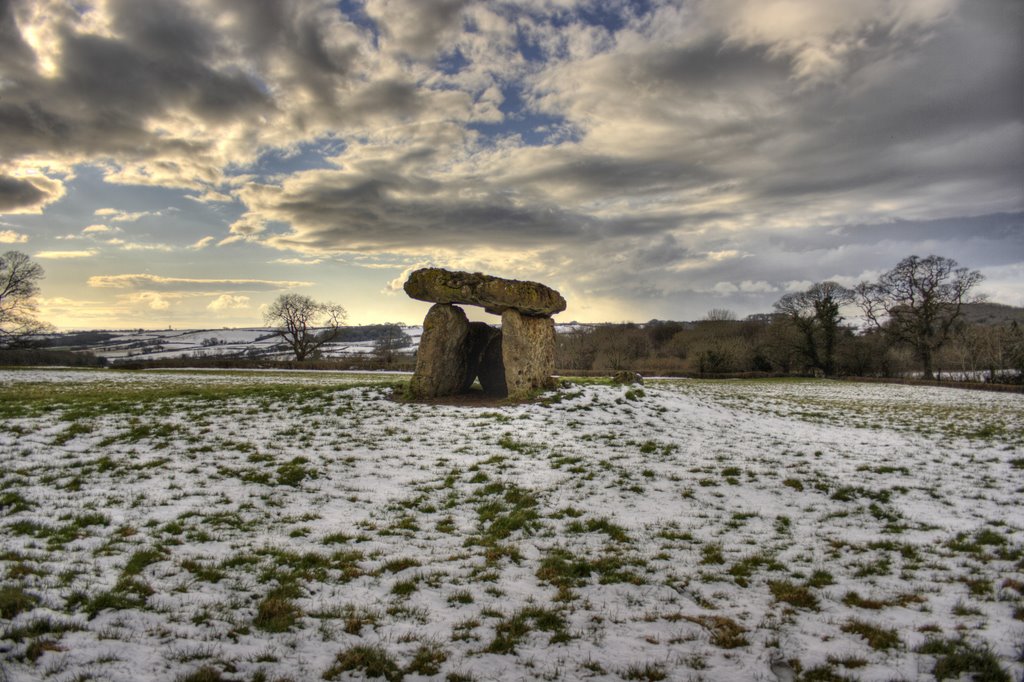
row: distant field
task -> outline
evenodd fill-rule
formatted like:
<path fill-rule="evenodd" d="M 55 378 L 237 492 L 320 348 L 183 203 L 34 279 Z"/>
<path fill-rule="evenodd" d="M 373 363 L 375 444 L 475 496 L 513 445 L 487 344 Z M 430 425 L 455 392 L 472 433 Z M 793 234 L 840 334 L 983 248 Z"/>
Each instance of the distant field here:
<path fill-rule="evenodd" d="M 812 381 L 651 381 L 641 389 L 584 382 L 545 396 L 536 404 L 480 408 L 403 404 L 389 398 L 406 380 L 396 375 L 282 372 L 149 372 L 0 370 L 0 680 L 341 680 L 362 674 L 389 679 L 506 680 L 954 680 L 967 671 L 984 672 L 987 680 L 1021 680 L 1024 661 L 1024 396 L 947 389 Z"/>

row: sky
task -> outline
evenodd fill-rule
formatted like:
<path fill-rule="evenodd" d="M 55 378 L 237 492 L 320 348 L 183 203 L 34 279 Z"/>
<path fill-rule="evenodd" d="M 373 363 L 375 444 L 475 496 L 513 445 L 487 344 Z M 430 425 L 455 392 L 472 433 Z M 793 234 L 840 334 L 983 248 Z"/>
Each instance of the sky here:
<path fill-rule="evenodd" d="M 351 323 L 420 322 L 429 305 L 407 298 L 400 284 L 417 267 L 437 266 L 542 282 L 559 290 L 569 303 L 559 322 L 698 320 L 712 309 L 766 313 L 782 295 L 828 279 L 847 285 L 874 279 L 908 255 L 948 257 L 986 276 L 979 291 L 995 302 L 1024 306 L 1024 4 L 1016 0 L 519 0 L 0 0 L 0 251 L 21 250 L 44 267 L 39 317 L 63 329 L 259 326 L 266 305 L 289 291 L 344 305 Z"/>

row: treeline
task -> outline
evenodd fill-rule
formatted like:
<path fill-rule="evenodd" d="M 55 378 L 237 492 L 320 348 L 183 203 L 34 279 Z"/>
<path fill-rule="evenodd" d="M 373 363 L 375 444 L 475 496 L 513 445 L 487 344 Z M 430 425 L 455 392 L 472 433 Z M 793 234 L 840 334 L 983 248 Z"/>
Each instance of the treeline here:
<path fill-rule="evenodd" d="M 851 289 L 832 281 L 814 283 L 808 289 L 785 294 L 774 305 L 773 313 L 754 315 L 740 322 L 729 310 L 712 310 L 703 321 L 691 324 L 653 321 L 645 325 L 604 325 L 563 335 L 558 341 L 558 365 L 581 371 L 631 369 L 642 372 L 717 375 L 753 372 L 831 376 L 892 377 L 932 379 L 945 378 L 994 382 L 1021 382 L 1024 374 L 1024 326 L 1010 315 L 1001 323 L 981 323 L 971 320 L 996 319 L 990 304 L 985 316 L 967 315 L 982 299 L 971 293 L 984 278 L 979 272 L 960 267 L 951 259 L 934 255 L 923 258 L 910 255 L 873 282 L 864 281 Z M 844 310 L 856 309 L 863 328 L 844 323 Z"/>
<path fill-rule="evenodd" d="M 147 358 L 140 356 L 117 361 L 111 365 L 118 369 L 134 370 L 145 369 L 177 369 L 198 368 L 202 369 L 277 370 L 299 369 L 304 370 L 346 371 L 354 370 L 361 371 L 414 371 L 415 361 L 413 354 L 398 355 L 389 361 L 368 354 L 364 356 L 348 356 L 340 358 L 329 358 L 307 359 L 302 361 L 232 356 L 221 356 L 161 358 Z"/>
<path fill-rule="evenodd" d="M 53 350 L 41 348 L 6 348 L 0 350 L 0 366 L 56 366 L 79 367 L 101 367 L 107 365 L 107 360 L 102 357 L 98 357 L 89 352 L 65 350 Z"/>
<path fill-rule="evenodd" d="M 560 373 L 585 372 L 608 372 L 627 369 L 650 375 L 722 376 L 727 375 L 822 375 L 826 373 L 809 356 L 806 341 L 799 327 L 782 313 L 758 314 L 739 321 L 728 311 L 716 310 L 699 322 L 651 321 L 645 324 L 610 324 L 582 327 L 556 336 L 556 363 Z M 1024 368 L 1024 327 L 1013 321 L 1006 323 L 989 324 L 963 323 L 939 350 L 933 360 L 937 378 L 1020 383 Z M 918 373 L 921 369 L 912 349 L 894 342 L 881 331 L 871 330 L 861 333 L 851 325 L 840 325 L 836 333 L 832 376 L 902 377 Z"/>

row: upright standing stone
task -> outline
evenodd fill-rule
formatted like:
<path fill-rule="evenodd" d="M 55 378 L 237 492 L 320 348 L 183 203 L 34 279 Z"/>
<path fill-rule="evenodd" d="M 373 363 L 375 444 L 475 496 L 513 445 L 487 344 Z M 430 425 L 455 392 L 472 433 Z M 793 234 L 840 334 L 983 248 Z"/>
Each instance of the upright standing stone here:
<path fill-rule="evenodd" d="M 466 350 L 470 326 L 464 311 L 457 306 L 439 303 L 431 307 L 424 320 L 423 330 L 417 355 L 415 372 L 410 384 L 412 396 L 419 398 L 429 398 L 455 394 L 461 391 L 468 369 L 468 360 Z"/>
<path fill-rule="evenodd" d="M 553 387 L 555 338 L 554 323 L 550 317 L 539 317 L 524 315 L 514 309 L 506 309 L 502 314 L 502 358 L 505 370 L 505 378 L 509 397 L 515 399 L 527 397 L 533 390 Z"/>

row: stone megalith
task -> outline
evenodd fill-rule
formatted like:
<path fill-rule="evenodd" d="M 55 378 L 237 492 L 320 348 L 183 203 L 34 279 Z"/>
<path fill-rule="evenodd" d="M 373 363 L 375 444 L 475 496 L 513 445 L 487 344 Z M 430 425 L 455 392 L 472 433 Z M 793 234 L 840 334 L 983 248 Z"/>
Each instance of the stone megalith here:
<path fill-rule="evenodd" d="M 469 364 L 466 349 L 470 328 L 470 324 L 463 310 L 453 305 L 438 303 L 431 307 L 424 320 L 423 330 L 417 355 L 415 371 L 410 384 L 411 393 L 417 398 L 430 398 L 454 394 L 462 391 Z"/>
<path fill-rule="evenodd" d="M 567 303 L 557 291 L 539 283 L 499 278 L 479 273 L 471 273 L 434 268 L 424 268 L 413 272 L 404 285 L 405 292 L 412 298 L 428 302 L 476 305 L 484 308 L 489 313 L 500 315 L 508 308 L 527 315 L 548 316 L 564 311 Z"/>
<path fill-rule="evenodd" d="M 534 389 L 553 388 L 555 342 L 554 321 L 549 317 L 526 316 L 513 309 L 506 309 L 502 314 L 502 358 L 504 366 L 507 393 L 510 398 L 522 398 L 528 396 Z"/>
<path fill-rule="evenodd" d="M 481 274 L 426 268 L 413 272 L 403 287 L 410 297 L 435 303 L 426 316 L 414 375 L 410 387 L 413 397 L 430 398 L 467 392 L 478 377 L 485 393 L 501 397 L 524 398 L 537 389 L 553 387 L 555 336 L 552 315 L 567 308 L 565 300 L 557 291 L 538 283 L 504 279 Z M 462 309 L 453 304 L 475 305 L 502 317 L 501 330 L 481 322 L 469 323 Z"/>

